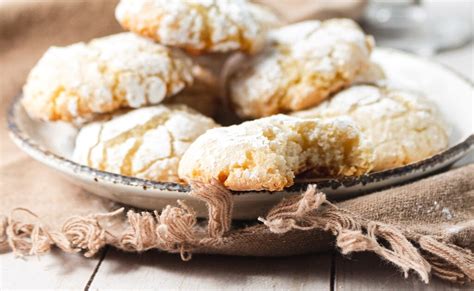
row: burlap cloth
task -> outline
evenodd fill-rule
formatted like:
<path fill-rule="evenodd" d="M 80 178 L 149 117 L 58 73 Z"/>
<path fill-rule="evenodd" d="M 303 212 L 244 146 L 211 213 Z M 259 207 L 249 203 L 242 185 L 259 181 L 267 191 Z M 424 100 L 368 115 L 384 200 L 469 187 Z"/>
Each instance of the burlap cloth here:
<path fill-rule="evenodd" d="M 335 247 L 344 254 L 360 251 L 371 251 L 398 266 L 406 273 L 413 270 L 423 281 L 428 282 L 430 273 L 454 282 L 472 281 L 474 276 L 474 165 L 470 165 L 410 184 L 334 204 L 326 201 L 324 194 L 311 187 L 302 195 L 281 202 L 264 218 L 251 222 L 231 222 L 232 202 L 231 194 L 216 183 L 209 185 L 193 185 L 193 195 L 208 202 L 210 219 L 206 221 L 197 220 L 193 211 L 184 204 L 152 212 L 125 211 L 118 205 L 89 194 L 66 182 L 50 169 L 34 161 L 18 150 L 9 140 L 5 124 L 5 111 L 10 99 L 19 92 L 28 71 L 48 46 L 55 44 L 65 44 L 121 30 L 111 16 L 116 1 L 6 2 L 0 2 L 0 110 L 1 114 L 0 147 L 0 246 L 3 251 L 13 250 L 21 256 L 45 253 L 54 245 L 67 252 L 81 252 L 91 257 L 107 244 L 128 251 L 137 252 L 155 248 L 166 251 L 180 253 L 183 259 L 189 259 L 192 253 L 205 253 L 262 256 L 276 256 L 297 254 L 327 250 Z"/>

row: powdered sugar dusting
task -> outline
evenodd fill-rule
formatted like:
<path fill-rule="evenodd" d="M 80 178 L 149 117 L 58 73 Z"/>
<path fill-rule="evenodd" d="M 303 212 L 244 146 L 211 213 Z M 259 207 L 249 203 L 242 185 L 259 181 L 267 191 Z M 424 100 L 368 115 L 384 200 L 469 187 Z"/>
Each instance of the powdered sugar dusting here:
<path fill-rule="evenodd" d="M 138 33 L 152 38 L 164 44 L 181 47 L 194 52 L 224 52 L 237 49 L 249 52 L 254 52 L 260 49 L 264 42 L 265 34 L 269 28 L 278 25 L 278 20 L 271 12 L 260 6 L 245 0 L 186 0 L 178 1 L 156 0 L 122 0 L 116 8 L 116 18 L 124 27 Z"/>
<path fill-rule="evenodd" d="M 370 145 L 366 144 L 360 132 L 350 119 L 307 120 L 281 115 L 275 115 L 270 117 L 254 120 L 237 125 L 209 130 L 195 141 L 184 155 L 180 163 L 179 176 L 187 181 L 192 180 L 207 182 L 213 178 L 219 179 L 226 187 L 235 190 L 259 190 L 266 189 L 272 191 L 280 190 L 292 184 L 295 176 L 303 171 L 317 168 L 333 175 L 355 175 L 364 173 L 370 170 L 372 161 L 372 153 Z"/>
<path fill-rule="evenodd" d="M 71 121 L 78 118 L 87 118 L 96 113 L 102 113 L 111 112 L 121 107 L 140 107 L 146 105 L 159 103 L 166 97 L 176 94 L 193 81 L 191 60 L 179 52 L 154 43 L 148 39 L 142 38 L 131 33 L 121 33 L 112 36 L 96 39 L 88 43 L 79 43 L 64 47 L 53 47 L 48 50 L 32 70 L 25 86 L 23 104 L 28 113 L 33 117 L 48 120 L 60 120 Z"/>
<path fill-rule="evenodd" d="M 100 122 L 94 122 L 83 127 L 77 136 L 73 159 L 82 164 L 106 171 L 157 181 L 167 181 L 180 182 L 177 173 L 179 160 L 189 146 L 196 138 L 207 130 L 217 126 L 212 120 L 184 106 L 173 105 L 169 106 L 160 105 L 135 110 L 113 117 L 110 121 Z"/>
<path fill-rule="evenodd" d="M 262 53 L 231 69 L 234 73 L 230 79 L 230 96 L 239 114 L 245 117 L 261 117 L 283 112 L 300 110 L 317 104 L 334 92 L 356 80 L 357 76 L 370 68 L 370 55 L 373 44 L 370 37 L 366 36 L 356 23 L 347 19 L 335 19 L 322 22 L 318 21 L 308 21 L 290 25 L 270 32 L 269 37 L 269 45 Z"/>
<path fill-rule="evenodd" d="M 292 114 L 296 116 L 309 118 L 320 117 L 330 117 L 349 116 L 353 118 L 356 123 L 371 141 L 375 148 L 375 171 L 400 166 L 426 158 L 446 148 L 449 142 L 449 132 L 436 107 L 427 99 L 418 93 L 394 88 L 360 85 L 352 87 L 341 92 L 314 108 Z"/>

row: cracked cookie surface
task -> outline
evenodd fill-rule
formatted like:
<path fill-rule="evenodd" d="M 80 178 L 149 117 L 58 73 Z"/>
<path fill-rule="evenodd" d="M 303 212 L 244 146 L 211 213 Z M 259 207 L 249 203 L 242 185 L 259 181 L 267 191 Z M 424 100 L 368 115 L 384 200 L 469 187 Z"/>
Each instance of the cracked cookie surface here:
<path fill-rule="evenodd" d="M 212 129 L 202 135 L 193 143 L 182 157 L 179 167 L 179 177 L 186 181 L 197 180 L 205 183 L 214 178 L 218 180 L 231 190 L 264 190 L 277 191 L 293 184 L 296 175 L 305 171 L 317 169 L 322 172 L 334 175 L 360 175 L 370 170 L 372 161 L 372 151 L 370 145 L 366 143 L 359 130 L 350 119 L 344 118 L 326 120 L 318 119 L 303 119 L 282 115 L 276 115 L 266 118 L 250 121 L 237 125 Z"/>
<path fill-rule="evenodd" d="M 109 121 L 92 122 L 81 129 L 77 136 L 73 159 L 77 162 L 104 171 L 156 181 L 180 182 L 177 172 L 180 158 L 193 141 L 207 130 L 218 126 L 214 121 L 183 105 L 158 105 L 134 110 L 124 114 L 115 116 Z"/>
<path fill-rule="evenodd" d="M 322 117 L 350 116 L 370 140 L 374 148 L 374 170 L 382 170 L 404 165 L 424 159 L 439 152 L 448 147 L 448 130 L 437 109 L 430 101 L 414 92 L 383 87 L 362 85 L 349 88 L 337 94 L 313 109 L 294 113 L 294 116 L 309 118 Z"/>
<path fill-rule="evenodd" d="M 265 34 L 269 28 L 274 27 L 278 22 L 277 18 L 269 11 L 263 7 L 245 0 L 177 0 L 173 1 L 163 0 L 121 0 L 116 9 L 115 15 L 119 23 L 125 28 L 141 35 L 146 36 L 166 45 L 179 47 L 196 54 L 207 52 L 224 52 L 234 50 L 239 50 L 252 53 L 258 50 L 263 46 L 265 39 Z"/>
<path fill-rule="evenodd" d="M 161 103 L 166 97 L 176 94 L 193 81 L 191 60 L 178 50 L 171 49 L 130 33 L 121 33 L 110 36 L 96 39 L 88 43 L 79 43 L 64 47 L 52 47 L 43 56 L 32 70 L 23 89 L 24 96 L 22 103 L 28 113 L 31 117 L 46 120 L 61 120 L 65 121 L 86 120 L 99 113 L 108 113 L 120 108 L 127 107 L 137 108 L 142 106 Z"/>
<path fill-rule="evenodd" d="M 325 21 L 305 21 L 270 31 L 268 43 L 265 50 L 256 56 L 250 57 L 233 68 L 227 79 L 229 97 L 239 115 L 243 117 L 255 118 L 304 109 L 316 105 L 333 93 L 350 84 L 361 74 L 370 68 L 370 55 L 374 44 L 372 38 L 365 35 L 354 21 L 346 19 L 334 19 Z"/>

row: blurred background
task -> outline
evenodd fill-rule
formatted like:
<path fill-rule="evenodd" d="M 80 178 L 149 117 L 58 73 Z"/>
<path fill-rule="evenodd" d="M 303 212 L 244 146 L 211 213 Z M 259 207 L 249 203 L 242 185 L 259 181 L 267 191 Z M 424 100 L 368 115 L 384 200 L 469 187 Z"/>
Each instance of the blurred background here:
<path fill-rule="evenodd" d="M 273 7 L 289 22 L 293 22 L 308 19 L 325 19 L 335 17 L 348 17 L 357 20 L 364 28 L 368 32 L 375 36 L 380 46 L 391 47 L 410 51 L 419 54 L 429 56 L 442 51 L 459 48 L 471 41 L 473 34 L 473 1 L 467 0 L 410 0 L 374 1 L 360 0 L 348 1 L 338 0 L 334 1 L 302 0 L 285 1 L 259 0 L 258 2 L 264 3 Z"/>
<path fill-rule="evenodd" d="M 371 34 L 375 37 L 377 46 L 394 48 L 403 50 L 427 57 L 433 57 L 460 72 L 472 80 L 474 75 L 473 65 L 474 49 L 472 41 L 474 33 L 474 1 L 470 0 L 358 0 L 351 1 L 339 0 L 332 1 L 326 0 L 284 0 L 280 1 L 270 0 L 257 0 L 271 6 L 281 14 L 283 18 L 290 22 L 308 19 L 325 19 L 335 17 L 349 17 L 358 21 L 367 33 Z"/>

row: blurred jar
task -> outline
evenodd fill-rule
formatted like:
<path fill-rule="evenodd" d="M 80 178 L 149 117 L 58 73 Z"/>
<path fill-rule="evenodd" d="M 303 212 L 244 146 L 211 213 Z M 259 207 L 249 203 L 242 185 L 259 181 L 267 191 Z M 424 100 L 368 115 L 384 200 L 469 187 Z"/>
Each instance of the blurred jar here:
<path fill-rule="evenodd" d="M 264 4 L 270 7 L 280 15 L 285 21 L 289 23 L 312 19 L 344 18 L 359 19 L 362 15 L 368 0 L 286 0 L 255 0 L 255 2 Z"/>
<path fill-rule="evenodd" d="M 399 0 L 397 1 L 370 1 L 363 18 L 363 23 L 364 27 L 367 31 L 375 36 L 378 45 L 411 51 L 421 55 L 429 56 L 441 51 L 461 47 L 472 40 L 473 26 L 473 2 L 469 0 L 442 1 L 438 0 L 419 1 L 415 0 Z"/>

